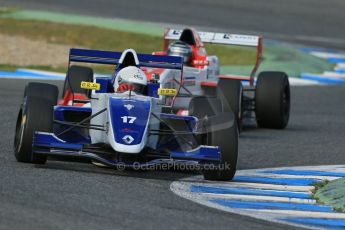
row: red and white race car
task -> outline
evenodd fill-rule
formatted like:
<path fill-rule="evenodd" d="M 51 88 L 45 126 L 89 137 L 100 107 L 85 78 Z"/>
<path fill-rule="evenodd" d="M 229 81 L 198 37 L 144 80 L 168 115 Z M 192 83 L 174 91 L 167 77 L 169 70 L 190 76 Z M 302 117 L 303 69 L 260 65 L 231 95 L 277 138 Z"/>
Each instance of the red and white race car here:
<path fill-rule="evenodd" d="M 259 73 L 255 81 L 257 70 L 260 64 L 262 57 L 262 37 L 258 36 L 208 32 L 198 32 L 190 27 L 183 30 L 166 29 L 164 36 L 164 44 L 163 51 L 154 52 L 155 55 L 161 55 L 180 56 L 184 57 L 184 63 L 182 84 L 175 79 L 176 74 L 176 70 L 153 69 L 145 69 L 146 74 L 149 79 L 154 78 L 167 88 L 178 88 L 180 97 L 174 99 L 175 108 L 179 108 L 176 112 L 185 115 L 187 114 L 190 97 L 183 97 L 183 95 L 189 95 L 221 98 L 224 104 L 232 109 L 238 119 L 239 126 L 240 128 L 244 118 L 251 118 L 255 115 L 257 123 L 260 127 L 267 128 L 283 129 L 287 126 L 289 118 L 290 106 L 290 88 L 287 74 L 283 72 L 269 71 Z M 203 43 L 205 43 L 253 47 L 257 49 L 256 61 L 251 72 L 250 76 L 220 75 L 220 66 L 217 56 L 208 56 Z M 248 85 L 243 86 L 241 81 L 249 81 Z"/>

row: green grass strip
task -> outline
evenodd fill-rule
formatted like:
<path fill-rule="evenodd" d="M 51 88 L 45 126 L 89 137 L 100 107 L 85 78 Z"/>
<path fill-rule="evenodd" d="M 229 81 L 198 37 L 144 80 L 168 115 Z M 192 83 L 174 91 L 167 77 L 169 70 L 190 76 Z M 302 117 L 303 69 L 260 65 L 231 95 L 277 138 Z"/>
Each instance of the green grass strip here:
<path fill-rule="evenodd" d="M 345 178 L 341 178 L 327 183 L 323 183 L 321 187 L 320 185 L 316 190 L 314 194 L 314 198 L 320 203 L 330 205 L 337 211 L 340 212 L 345 212 Z"/>
<path fill-rule="evenodd" d="M 148 23 L 121 19 L 111 19 L 96 17 L 65 14 L 41 11 L 0 8 L 0 33 L 14 35 L 19 35 L 34 39 L 41 39 L 51 43 L 64 44 L 79 47 L 108 50 L 121 51 L 127 48 L 132 48 L 136 50 L 140 53 L 149 53 L 162 49 L 162 36 L 164 28 L 161 24 Z M 271 70 L 287 72 L 289 76 L 298 77 L 301 72 L 320 73 L 326 70 L 331 70 L 333 65 L 323 60 L 304 53 L 287 45 L 264 43 L 264 59 L 260 67 L 259 71 Z M 217 55 L 221 64 L 221 72 L 229 74 L 249 75 L 255 60 L 255 49 L 217 45 L 206 45 L 206 49 L 209 55 Z"/>

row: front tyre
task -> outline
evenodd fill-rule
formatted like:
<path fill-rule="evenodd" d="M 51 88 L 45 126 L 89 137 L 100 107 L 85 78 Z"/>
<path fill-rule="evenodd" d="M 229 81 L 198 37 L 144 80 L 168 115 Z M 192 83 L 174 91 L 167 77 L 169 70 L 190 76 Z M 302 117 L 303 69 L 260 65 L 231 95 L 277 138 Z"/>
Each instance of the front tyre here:
<path fill-rule="evenodd" d="M 54 105 L 56 105 L 56 99 L 58 94 L 58 90 L 56 86 L 45 84 L 40 83 L 41 94 L 39 95 L 36 93 L 38 92 L 32 89 L 38 86 L 35 84 L 29 84 L 26 88 L 24 97 L 22 105 L 18 115 L 17 119 L 14 142 L 14 151 L 17 161 L 22 162 L 29 163 L 42 164 L 46 162 L 46 156 L 42 156 L 33 154 L 32 147 L 34 132 L 38 131 L 45 132 L 53 132 L 53 119 Z"/>
<path fill-rule="evenodd" d="M 219 126 L 218 122 L 212 123 L 214 121 L 210 120 L 209 126 L 211 129 L 207 134 L 206 141 L 207 145 L 215 146 L 219 146 L 220 148 L 221 161 L 219 166 L 213 169 L 211 168 L 203 170 L 203 175 L 206 180 L 213 180 L 222 181 L 231 180 L 234 176 L 236 172 L 238 153 L 238 129 L 237 124 L 235 118 L 232 125 L 227 125 L 227 121 L 224 120 L 224 128 L 220 129 L 219 130 Z"/>
<path fill-rule="evenodd" d="M 195 116 L 200 120 L 204 119 L 206 124 L 202 124 L 206 130 L 206 133 L 197 135 L 196 140 L 198 146 L 202 145 L 217 146 L 220 148 L 221 161 L 219 166 L 212 163 L 206 165 L 205 169 L 201 170 L 206 180 L 221 180 L 219 181 L 231 180 L 234 176 L 236 171 L 238 154 L 238 133 L 237 120 L 229 107 L 229 111 L 223 111 L 221 102 L 219 99 L 215 99 L 203 97 L 196 97 L 191 100 L 189 107 L 189 112 L 191 116 Z"/>
<path fill-rule="evenodd" d="M 242 103 L 243 87 L 241 81 L 232 79 L 224 79 L 220 78 L 218 84 L 217 90 L 217 94 L 218 98 L 222 101 L 224 109 L 224 112 L 227 112 L 231 110 L 235 115 L 237 120 L 239 131 L 243 130 L 242 129 Z"/>

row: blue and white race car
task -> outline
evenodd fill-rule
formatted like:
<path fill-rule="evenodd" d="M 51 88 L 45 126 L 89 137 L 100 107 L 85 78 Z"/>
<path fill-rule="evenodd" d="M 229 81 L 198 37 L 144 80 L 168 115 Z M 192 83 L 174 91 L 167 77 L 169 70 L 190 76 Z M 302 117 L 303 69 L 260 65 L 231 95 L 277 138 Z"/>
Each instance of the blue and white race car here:
<path fill-rule="evenodd" d="M 236 171 L 238 151 L 238 132 L 237 123 L 231 108 L 219 98 L 215 97 L 195 96 L 191 94 L 181 93 L 182 89 L 183 59 L 179 57 L 138 54 L 132 49 L 118 52 L 78 49 L 70 49 L 69 64 L 64 87 L 62 99 L 58 100 L 58 86 L 44 83 L 29 83 L 25 89 L 23 101 L 18 115 L 15 135 L 14 150 L 16 159 L 20 162 L 40 164 L 46 163 L 47 157 L 53 158 L 57 157 L 61 159 L 78 158 L 113 168 L 139 166 L 143 168 L 161 164 L 191 164 L 201 169 L 205 179 L 214 180 L 228 180 L 232 179 Z M 114 73 L 110 76 L 94 76 L 93 71 L 90 67 L 70 65 L 75 62 L 102 64 L 114 66 Z M 141 69 L 150 68 L 172 69 L 171 74 L 163 80 L 156 74 L 149 76 Z M 179 113 L 180 108 L 175 104 L 176 98 L 189 98 L 188 116 Z"/>

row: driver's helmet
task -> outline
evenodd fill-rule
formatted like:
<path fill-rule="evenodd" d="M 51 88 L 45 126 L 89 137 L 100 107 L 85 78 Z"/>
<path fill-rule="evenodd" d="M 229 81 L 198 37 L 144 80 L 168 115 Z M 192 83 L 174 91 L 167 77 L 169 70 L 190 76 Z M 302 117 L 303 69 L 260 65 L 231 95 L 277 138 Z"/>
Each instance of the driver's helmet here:
<path fill-rule="evenodd" d="M 142 94 L 145 92 L 145 87 L 147 84 L 147 79 L 145 74 L 140 68 L 133 66 L 129 66 L 120 70 L 117 74 L 115 78 L 114 88 L 115 92 L 122 92 L 126 91 L 131 90 L 137 93 Z"/>
<path fill-rule="evenodd" d="M 192 54 L 192 50 L 191 46 L 186 43 L 182 41 L 176 41 L 178 42 L 171 43 L 168 48 L 167 55 L 174 56 L 182 56 L 185 64 L 189 64 L 191 61 Z"/>

